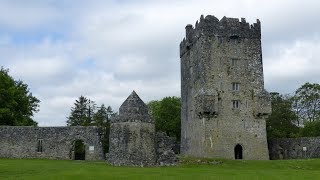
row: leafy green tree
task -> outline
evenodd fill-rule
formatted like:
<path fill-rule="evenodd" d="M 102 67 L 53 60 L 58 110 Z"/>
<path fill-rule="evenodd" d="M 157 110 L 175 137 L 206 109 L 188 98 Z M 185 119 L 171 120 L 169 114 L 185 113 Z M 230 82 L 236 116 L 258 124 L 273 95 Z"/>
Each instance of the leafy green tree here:
<path fill-rule="evenodd" d="M 297 89 L 293 98 L 294 102 L 293 107 L 295 111 L 298 116 L 297 121 L 302 122 L 312 122 L 318 120 L 320 120 L 320 85 L 316 83 L 310 84 L 312 83 L 306 83 Z"/>
<path fill-rule="evenodd" d="M 299 127 L 297 127 L 294 123 L 296 119 L 297 118 L 295 113 L 292 109 L 292 102 L 290 97 L 285 97 L 279 94 L 279 93 L 274 92 L 269 94 L 271 94 L 271 99 L 272 111 L 271 115 L 267 118 L 266 122 L 267 126 L 267 133 L 268 139 L 273 138 L 291 137 L 295 137 L 299 136 Z"/>
<path fill-rule="evenodd" d="M 302 129 L 301 130 L 301 135 L 304 137 L 313 137 L 320 136 L 320 122 L 319 120 L 317 121 L 307 122 L 304 124 L 304 128 Z"/>
<path fill-rule="evenodd" d="M 152 101 L 148 103 L 148 106 L 151 114 L 155 121 L 156 132 L 157 131 L 161 131 L 166 132 L 168 136 L 175 137 L 178 141 L 180 140 L 181 128 L 181 99 L 177 97 L 166 97 L 159 101 Z"/>
<path fill-rule="evenodd" d="M 33 96 L 31 92 L 29 92 L 28 85 L 24 83 L 20 80 L 16 81 L 9 75 L 9 70 L 1 67 L 0 72 L 0 125 L 19 126 L 37 126 L 37 122 L 32 119 L 34 113 L 39 111 L 39 106 L 40 100 Z"/>
<path fill-rule="evenodd" d="M 93 124 L 93 117 L 95 113 L 96 106 L 94 102 L 87 98 L 83 96 L 80 96 L 78 100 L 74 103 L 74 107 L 71 108 L 71 112 L 68 118 L 67 123 L 68 126 L 89 126 Z"/>

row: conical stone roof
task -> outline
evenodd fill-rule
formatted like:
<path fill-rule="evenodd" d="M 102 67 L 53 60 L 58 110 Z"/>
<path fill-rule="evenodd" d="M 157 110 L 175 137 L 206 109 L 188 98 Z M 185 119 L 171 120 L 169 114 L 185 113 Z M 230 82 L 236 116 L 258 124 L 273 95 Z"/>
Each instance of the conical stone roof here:
<path fill-rule="evenodd" d="M 149 114 L 148 113 L 148 108 L 146 104 L 142 101 L 135 91 L 133 91 L 123 103 L 120 107 L 119 110 L 119 116 L 116 118 L 115 118 L 114 122 L 129 122 L 127 121 L 133 122 L 137 121 L 148 122 L 152 122 L 152 120 Z"/>

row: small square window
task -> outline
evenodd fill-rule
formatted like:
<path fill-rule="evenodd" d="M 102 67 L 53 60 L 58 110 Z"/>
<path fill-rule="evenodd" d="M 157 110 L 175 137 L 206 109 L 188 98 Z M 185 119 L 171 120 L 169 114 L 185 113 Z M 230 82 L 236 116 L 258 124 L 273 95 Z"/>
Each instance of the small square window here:
<path fill-rule="evenodd" d="M 238 100 L 234 100 L 232 101 L 233 107 L 234 108 L 238 109 L 240 105 L 240 101 Z"/>
<path fill-rule="evenodd" d="M 239 91 L 240 89 L 240 84 L 238 83 L 232 83 L 232 90 L 235 91 Z"/>
<path fill-rule="evenodd" d="M 232 59 L 231 61 L 231 65 L 234 66 L 238 66 L 239 64 L 239 60 L 237 59 Z"/>

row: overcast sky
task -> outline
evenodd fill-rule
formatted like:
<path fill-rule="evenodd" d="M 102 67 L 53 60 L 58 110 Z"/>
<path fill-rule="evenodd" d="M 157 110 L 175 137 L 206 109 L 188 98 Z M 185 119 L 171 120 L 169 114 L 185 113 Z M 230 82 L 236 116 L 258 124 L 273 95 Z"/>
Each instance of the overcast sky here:
<path fill-rule="evenodd" d="M 42 126 L 64 126 L 74 102 L 81 95 L 87 96 L 98 104 L 111 105 L 116 111 L 132 90 L 136 91 L 145 102 L 160 99 L 166 96 L 180 96 L 180 71 L 179 44 L 185 35 L 185 25 L 193 24 L 203 15 L 213 15 L 220 19 L 224 16 L 239 18 L 243 17 L 252 24 L 259 18 L 262 26 L 262 40 L 265 84 L 265 88 L 269 91 L 276 91 L 282 93 L 291 93 L 305 82 L 320 83 L 320 0 L 297 1 L 293 0 L 210 0 L 206 1 L 194 0 L 165 0 L 161 1 L 143 0 L 115 0 L 111 1 L 103 0 L 88 1 L 83 0 L 71 1 L 49 0 L 0 0 L 0 65 L 10 69 L 10 74 L 16 79 L 20 79 L 29 85 L 30 90 L 40 101 L 40 112 L 35 115 L 34 119 Z"/>

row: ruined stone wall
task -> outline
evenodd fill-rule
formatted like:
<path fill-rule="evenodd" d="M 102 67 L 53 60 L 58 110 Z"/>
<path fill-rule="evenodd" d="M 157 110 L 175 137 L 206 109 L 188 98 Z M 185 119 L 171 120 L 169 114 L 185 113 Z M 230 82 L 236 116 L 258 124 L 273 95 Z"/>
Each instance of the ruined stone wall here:
<path fill-rule="evenodd" d="M 83 140 L 85 147 L 85 160 L 103 160 L 104 158 L 102 147 L 100 140 L 100 135 L 98 127 L 83 127 L 79 126 L 69 127 L 34 127 L 0 126 L 0 158 L 36 158 L 59 159 L 72 159 L 73 155 L 74 144 L 75 140 Z M 38 139 L 42 139 L 42 152 L 37 152 L 38 144 Z"/>
<path fill-rule="evenodd" d="M 176 145 L 176 140 L 174 137 L 170 137 L 165 134 L 167 133 L 162 132 L 158 132 L 156 133 L 155 142 L 157 158 L 157 164 L 161 166 L 172 166 L 177 164 L 178 160 L 174 151 L 174 149 Z"/>
<path fill-rule="evenodd" d="M 251 26 L 242 18 L 240 22 L 237 18 L 228 18 L 224 17 L 220 21 L 213 16 L 208 16 L 204 19 L 202 15 L 199 21 L 196 24 L 194 29 L 191 24 L 186 27 L 186 36 L 180 44 L 181 70 L 181 91 L 182 105 L 181 114 L 182 118 L 181 127 L 181 153 L 185 155 L 201 157 L 209 157 L 235 159 L 234 149 L 237 144 L 241 145 L 243 149 L 243 159 L 268 159 L 268 152 L 266 136 L 266 126 L 265 121 L 266 115 L 270 113 L 271 109 L 271 104 L 269 99 L 269 95 L 264 89 L 261 43 L 261 30 L 259 20 Z M 233 83 L 239 84 L 239 90 L 233 90 Z M 234 109 L 233 105 L 233 101 L 238 101 L 239 107 Z"/>
<path fill-rule="evenodd" d="M 150 123 L 136 122 L 120 122 L 118 123 L 111 123 L 110 130 L 110 140 L 108 160 L 112 165 L 119 166 L 150 166 L 155 165 L 156 161 L 155 146 L 154 142 L 155 136 L 155 129 L 154 124 Z"/>
<path fill-rule="evenodd" d="M 269 147 L 270 159 L 293 159 L 314 158 L 320 158 L 320 137 L 305 137 L 301 138 L 282 138 L 270 140 L 268 142 Z"/>

